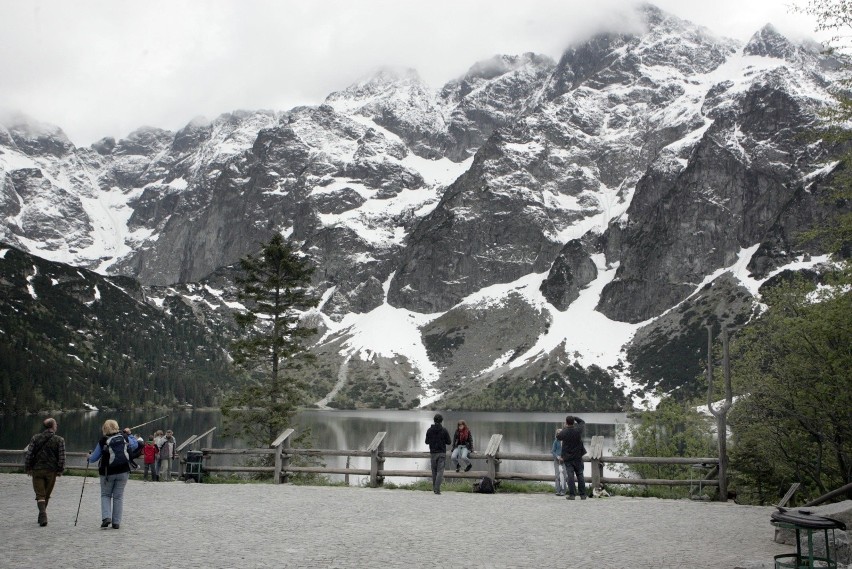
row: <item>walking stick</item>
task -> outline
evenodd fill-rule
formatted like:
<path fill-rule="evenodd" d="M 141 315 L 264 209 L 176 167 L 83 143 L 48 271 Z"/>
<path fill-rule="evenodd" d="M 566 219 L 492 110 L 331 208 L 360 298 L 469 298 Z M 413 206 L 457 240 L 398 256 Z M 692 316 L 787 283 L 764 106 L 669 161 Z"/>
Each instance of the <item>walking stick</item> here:
<path fill-rule="evenodd" d="M 88 457 L 87 457 L 83 483 L 82 487 L 81 492 L 80 500 L 78 504 L 78 508 L 74 524 L 76 527 L 79 516 L 80 508 L 82 502 L 83 494 L 89 466 Z"/>

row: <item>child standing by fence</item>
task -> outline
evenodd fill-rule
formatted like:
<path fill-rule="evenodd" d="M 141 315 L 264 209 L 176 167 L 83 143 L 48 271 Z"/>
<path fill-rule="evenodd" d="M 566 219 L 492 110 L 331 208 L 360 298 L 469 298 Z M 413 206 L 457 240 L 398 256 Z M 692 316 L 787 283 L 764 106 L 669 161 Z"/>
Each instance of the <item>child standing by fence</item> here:
<path fill-rule="evenodd" d="M 159 451 L 152 436 L 148 438 L 148 440 L 143 449 L 144 459 L 144 467 L 143 480 L 147 481 L 149 471 L 151 472 L 151 481 L 157 481 L 158 477 L 156 463 Z"/>

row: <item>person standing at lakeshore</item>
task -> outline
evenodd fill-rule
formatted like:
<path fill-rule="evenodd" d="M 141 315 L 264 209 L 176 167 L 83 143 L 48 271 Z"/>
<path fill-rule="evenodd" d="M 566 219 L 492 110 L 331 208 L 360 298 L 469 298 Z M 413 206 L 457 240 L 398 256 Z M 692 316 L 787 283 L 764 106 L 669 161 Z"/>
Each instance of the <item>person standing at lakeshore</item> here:
<path fill-rule="evenodd" d="M 443 416 L 439 413 L 434 416 L 434 424 L 429 427 L 426 434 L 425 443 L 429 446 L 433 488 L 434 493 L 440 495 L 441 491 L 440 492 L 446 460 L 446 447 L 452 443 L 449 433 L 446 428 L 442 426 Z"/>
<path fill-rule="evenodd" d="M 117 421 L 110 419 L 105 421 L 102 427 L 102 436 L 88 457 L 88 463 L 99 462 L 99 470 L 101 489 L 101 502 L 102 528 L 106 528 L 111 524 L 114 529 L 120 529 L 123 513 L 123 497 L 130 471 L 130 452 L 136 449 L 138 444 L 137 439 L 127 428 L 121 433 Z"/>
<path fill-rule="evenodd" d="M 171 430 L 167 430 L 159 445 L 159 458 L 158 479 L 166 481 L 171 481 L 171 464 L 173 459 L 176 458 L 176 441 Z"/>
<path fill-rule="evenodd" d="M 459 473 L 462 463 L 465 463 L 464 471 L 466 472 L 472 468 L 471 460 L 468 458 L 470 453 L 474 452 L 473 439 L 472 435 L 465 421 L 460 419 L 453 437 L 451 459 L 455 466 L 455 471 Z"/>
<path fill-rule="evenodd" d="M 61 476 L 65 467 L 65 444 L 64 439 L 56 434 L 59 425 L 54 418 L 48 418 L 43 421 L 44 431 L 33 436 L 27 448 L 25 456 L 25 468 L 28 475 L 32 477 L 32 483 L 39 513 L 37 520 L 41 527 L 48 525 L 47 506 L 57 478 Z"/>
<path fill-rule="evenodd" d="M 159 429 L 153 435 L 154 439 L 154 443 L 157 448 L 158 452 L 158 457 L 154 464 L 154 481 L 159 481 L 159 449 L 165 436 L 165 432 Z"/>
<path fill-rule="evenodd" d="M 566 498 L 573 501 L 578 491 L 582 500 L 587 499 L 583 473 L 584 467 L 582 458 L 586 451 L 582 440 L 584 429 L 584 421 L 578 417 L 567 415 L 565 422 L 565 427 L 555 436 L 562 443 L 561 456 L 567 480 L 569 494 Z M 577 488 L 574 482 L 574 473 L 577 478 Z"/>
<path fill-rule="evenodd" d="M 149 472 L 150 472 L 152 481 L 157 481 L 157 469 L 156 464 L 158 456 L 159 450 L 154 442 L 153 435 L 148 440 L 143 449 L 144 463 L 143 481 L 147 481 Z"/>
<path fill-rule="evenodd" d="M 561 456 L 562 444 L 561 442 L 557 437 L 561 429 L 557 427 L 556 429 L 551 451 L 553 458 L 555 477 L 555 490 L 557 496 L 564 496 L 566 488 L 563 474 L 563 464 Z"/>

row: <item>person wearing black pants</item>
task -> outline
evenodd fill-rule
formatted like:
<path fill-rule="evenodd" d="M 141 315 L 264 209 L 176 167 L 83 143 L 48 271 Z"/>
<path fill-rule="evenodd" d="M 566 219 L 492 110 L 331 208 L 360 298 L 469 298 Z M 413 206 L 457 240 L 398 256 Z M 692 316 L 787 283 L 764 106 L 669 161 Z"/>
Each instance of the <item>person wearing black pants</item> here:
<path fill-rule="evenodd" d="M 583 472 L 584 467 L 582 458 L 587 452 L 583 444 L 584 421 L 578 417 L 567 415 L 565 422 L 565 427 L 555 436 L 562 444 L 561 459 L 568 484 L 569 495 L 565 499 L 574 500 L 578 490 L 581 500 L 587 499 Z M 577 485 L 575 488 L 574 473 L 577 478 Z"/>
<path fill-rule="evenodd" d="M 429 427 L 426 434 L 425 443 L 429 446 L 433 488 L 434 493 L 439 495 L 446 461 L 446 447 L 452 443 L 449 433 L 446 428 L 442 426 L 443 416 L 439 413 L 434 416 L 434 424 Z"/>

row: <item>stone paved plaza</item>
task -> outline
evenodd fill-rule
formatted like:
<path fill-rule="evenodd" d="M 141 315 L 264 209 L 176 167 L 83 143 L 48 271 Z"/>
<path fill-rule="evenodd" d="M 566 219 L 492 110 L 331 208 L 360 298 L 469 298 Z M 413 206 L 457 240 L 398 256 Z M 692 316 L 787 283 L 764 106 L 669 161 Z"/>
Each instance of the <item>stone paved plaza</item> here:
<path fill-rule="evenodd" d="M 301 487 L 269 484 L 219 485 L 129 481 L 126 493 L 124 519 L 120 530 L 100 529 L 99 479 L 87 478 L 77 527 L 73 525 L 83 485 L 83 477 L 60 477 L 49 507 L 49 526 L 42 528 L 36 523 L 37 513 L 29 478 L 22 474 L 0 474 L 0 568 L 89 568 L 103 566 L 117 568 L 267 568 L 416 568 L 423 567 L 486 568 L 733 568 L 753 562 L 771 563 L 773 555 L 789 552 L 790 547 L 773 543 L 769 518 L 772 508 L 688 501 L 614 497 L 571 501 L 544 494 L 506 494 L 484 495 L 445 491 L 441 495 L 420 491 L 335 487 Z"/>

